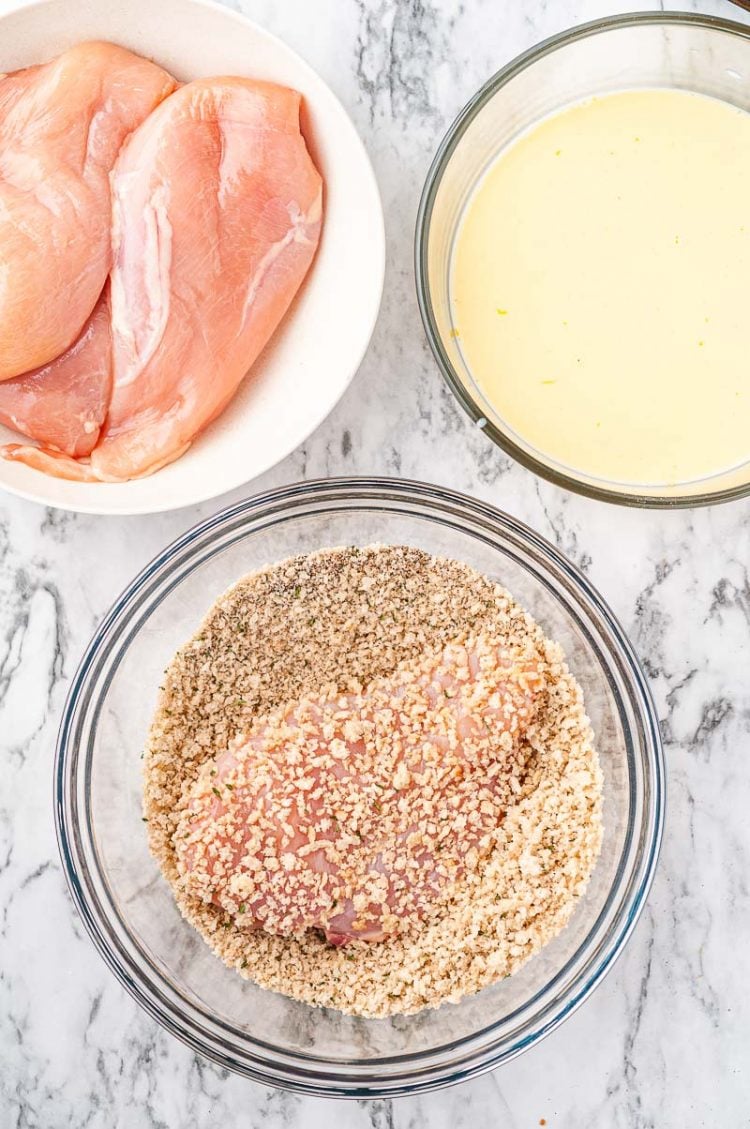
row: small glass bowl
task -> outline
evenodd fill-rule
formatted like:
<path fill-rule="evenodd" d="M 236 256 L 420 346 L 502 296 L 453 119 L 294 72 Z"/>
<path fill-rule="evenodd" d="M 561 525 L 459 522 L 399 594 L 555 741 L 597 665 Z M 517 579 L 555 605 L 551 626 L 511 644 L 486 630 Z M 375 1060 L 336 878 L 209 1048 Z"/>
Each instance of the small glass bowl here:
<path fill-rule="evenodd" d="M 102 622 L 73 681 L 60 729 L 55 772 L 55 809 L 60 851 L 72 895 L 95 945 L 123 985 L 152 1016 L 191 1047 L 225 1067 L 264 1083 L 316 1095 L 359 1097 L 413 1093 L 457 1082 L 501 1064 L 537 1042 L 571 1014 L 601 980 L 626 942 L 642 907 L 656 866 L 664 813 L 664 766 L 656 715 L 643 673 L 618 622 L 587 580 L 553 547 L 520 522 L 487 505 L 442 488 L 385 479 L 342 479 L 289 486 L 235 505 L 195 527 L 162 552 L 129 586 Z M 169 888 L 149 854 L 141 813 L 141 755 L 162 674 L 177 648 L 193 634 L 212 602 L 239 577 L 270 562 L 333 545 L 408 544 L 465 562 L 505 585 L 564 649 L 583 689 L 604 772 L 604 846 L 586 893 L 565 930 L 512 977 L 455 1005 L 391 1020 L 367 1021 L 309 1007 L 253 985 L 226 968 L 179 914 Z"/>
<path fill-rule="evenodd" d="M 750 28 L 732 21 L 686 13 L 650 12 L 621 15 L 585 24 L 549 39 L 520 56 L 492 77 L 462 110 L 444 137 L 427 175 L 416 225 L 415 264 L 418 301 L 428 340 L 443 375 L 461 405 L 492 440 L 523 465 L 560 486 L 602 500 L 641 507 L 689 507 L 734 499 L 750 493 L 750 463 L 690 484 L 643 486 L 635 492 L 629 486 L 590 477 L 561 466 L 509 428 L 479 388 L 464 360 L 451 327 L 450 265 L 455 238 L 467 201 L 486 169 L 511 141 L 550 114 L 594 96 L 627 89 L 669 87 L 705 94 L 750 111 Z"/>

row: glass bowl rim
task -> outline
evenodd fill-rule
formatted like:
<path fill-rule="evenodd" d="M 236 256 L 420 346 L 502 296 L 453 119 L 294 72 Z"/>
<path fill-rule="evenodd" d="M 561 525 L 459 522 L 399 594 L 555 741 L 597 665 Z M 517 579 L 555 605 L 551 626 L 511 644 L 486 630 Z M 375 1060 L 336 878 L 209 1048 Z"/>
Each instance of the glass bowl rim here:
<path fill-rule="evenodd" d="M 486 503 L 449 489 L 403 479 L 358 477 L 321 479 L 284 486 L 235 503 L 196 524 L 169 544 L 130 582 L 100 622 L 72 680 L 59 728 L 54 769 L 54 814 L 58 846 L 69 891 L 90 938 L 112 972 L 141 1007 L 182 1043 L 222 1066 L 264 1084 L 317 1096 L 342 1097 L 391 1097 L 443 1088 L 493 1069 L 543 1039 L 579 1007 L 613 966 L 640 916 L 655 873 L 664 827 L 666 770 L 657 715 L 645 675 L 620 624 L 596 589 L 560 551 L 522 522 Z M 472 534 L 471 520 L 484 524 L 507 544 L 512 538 L 539 556 L 548 575 L 569 581 L 584 609 L 595 617 L 608 647 L 618 659 L 642 733 L 638 742 L 629 730 L 647 786 L 640 789 L 648 798 L 635 829 L 641 837 L 633 850 L 632 794 L 626 839 L 606 902 L 576 951 L 543 987 L 517 1010 L 522 1011 L 542 1000 L 509 1047 L 501 1030 L 493 1043 L 472 1048 L 472 1042 L 497 1030 L 509 1019 L 506 1015 L 480 1029 L 424 1051 L 366 1060 L 324 1059 L 253 1040 L 253 1049 L 239 1056 L 215 1034 L 223 1021 L 203 1012 L 213 1030 L 199 1024 L 200 1009 L 177 992 L 138 947 L 138 963 L 125 950 L 115 928 L 128 929 L 120 914 L 114 924 L 95 887 L 108 885 L 101 872 L 91 875 L 86 859 L 98 861 L 89 809 L 90 741 L 82 756 L 85 787 L 83 819 L 79 819 L 76 789 L 80 789 L 79 751 L 74 730 L 90 704 L 101 671 L 93 666 L 111 653 L 111 635 L 118 627 L 123 632 L 139 596 L 150 609 L 151 590 L 198 555 L 194 568 L 206 558 L 200 553 L 241 520 L 253 521 L 245 535 L 265 527 L 262 519 L 279 514 L 278 523 L 309 514 L 366 509 L 368 501 L 384 514 L 403 513 L 397 503 L 423 507 L 430 519 Z M 614 917 L 600 938 L 594 937 L 596 926 L 613 901 L 613 892 L 618 895 Z M 542 999 L 570 969 L 574 975 L 551 1000 Z M 465 1051 L 458 1067 L 444 1056 L 458 1049 Z M 625 885 L 620 879 L 625 859 L 631 872 Z M 141 625 L 138 619 L 117 662 Z M 359 1067 L 359 1073 L 337 1072 L 337 1067 Z M 402 1068 L 398 1074 L 381 1069 L 395 1063 Z M 102 685 L 105 690 L 114 671 L 109 671 Z"/>
<path fill-rule="evenodd" d="M 454 152 L 472 121 L 502 87 L 543 58 L 574 43 L 607 32 L 642 26 L 689 26 L 725 32 L 750 42 L 750 26 L 722 17 L 679 11 L 642 11 L 612 15 L 582 23 L 547 38 L 518 55 L 488 79 L 464 106 L 444 134 L 428 170 L 420 199 L 415 226 L 414 265 L 417 300 L 426 337 L 441 374 L 456 399 L 475 424 L 482 422 L 482 430 L 496 445 L 526 469 L 564 489 L 599 501 L 639 508 L 660 509 L 680 509 L 714 505 L 743 498 L 750 494 L 750 474 L 746 483 L 726 488 L 709 495 L 700 494 L 675 497 L 641 494 L 593 484 L 546 464 L 515 443 L 511 437 L 495 426 L 461 380 L 444 347 L 434 314 L 427 261 L 432 212 L 443 176 Z"/>

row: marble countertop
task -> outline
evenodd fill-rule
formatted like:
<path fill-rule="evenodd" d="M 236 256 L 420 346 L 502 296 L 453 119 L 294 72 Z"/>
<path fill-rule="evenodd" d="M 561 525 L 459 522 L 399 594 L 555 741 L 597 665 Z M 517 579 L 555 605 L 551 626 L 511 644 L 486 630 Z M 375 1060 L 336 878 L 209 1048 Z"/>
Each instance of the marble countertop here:
<path fill-rule="evenodd" d="M 750 1125 L 750 678 L 750 500 L 699 512 L 649 513 L 616 509 L 566 494 L 511 463 L 462 414 L 439 378 L 423 337 L 412 286 L 412 236 L 419 193 L 435 145 L 455 113 L 482 82 L 511 56 L 569 25 L 624 9 L 611 0 L 226 0 L 287 40 L 316 67 L 348 107 L 372 155 L 384 202 L 388 237 L 388 267 L 382 312 L 368 356 L 347 395 L 315 435 L 281 465 L 243 491 L 197 508 L 161 516 L 113 519 L 58 513 L 8 496 L 0 497 L 0 1001 L 0 1129 L 19 1127 L 266 1127 L 270 1129 L 443 1129 L 470 1126 L 635 1129 Z M 139 1010 L 94 952 L 68 897 L 54 838 L 50 790 L 54 740 L 67 686 L 90 633 L 121 588 L 158 549 L 201 517 L 248 492 L 302 478 L 372 472 L 433 480 L 481 497 L 523 518 L 573 558 L 614 606 L 646 665 L 663 725 L 669 773 L 668 827 L 654 890 L 632 940 L 609 978 L 576 1014 L 540 1046 L 495 1073 L 439 1094 L 388 1102 L 334 1103 L 265 1090 L 198 1059 Z M 686 3 L 682 6 L 744 18 L 726 2 Z"/>

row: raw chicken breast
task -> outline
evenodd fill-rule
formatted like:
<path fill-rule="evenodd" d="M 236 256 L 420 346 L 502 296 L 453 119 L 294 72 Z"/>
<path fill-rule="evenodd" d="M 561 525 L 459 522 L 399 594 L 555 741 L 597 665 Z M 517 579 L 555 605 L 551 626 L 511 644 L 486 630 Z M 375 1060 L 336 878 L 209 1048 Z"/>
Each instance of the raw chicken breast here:
<path fill-rule="evenodd" d="M 535 658 L 508 654 L 498 642 L 483 636 L 449 646 L 437 657 L 427 657 L 420 666 L 374 682 L 364 693 L 302 701 L 264 724 L 204 766 L 185 801 L 175 835 L 176 858 L 186 891 L 218 906 L 241 925 L 288 937 L 311 928 L 322 930 L 330 943 L 382 940 L 419 921 L 444 890 L 478 865 L 509 804 L 521 793 L 532 747 L 523 739 L 536 711 L 543 678 Z"/>
<path fill-rule="evenodd" d="M 106 43 L 85 43 L 70 49 L 52 62 L 0 77 L 0 380 L 9 379 L 46 364 L 62 354 L 76 341 L 102 292 L 111 264 L 111 207 L 109 175 L 124 140 L 176 86 L 166 71 L 122 48 Z"/>
<path fill-rule="evenodd" d="M 322 223 L 322 181 L 308 153 L 299 125 L 300 95 L 291 89 L 239 78 L 219 78 L 188 83 L 163 103 L 132 136 L 121 153 L 113 174 L 115 264 L 112 272 L 113 390 L 107 423 L 88 463 L 79 463 L 28 447 L 6 448 L 5 454 L 59 476 L 94 481 L 120 481 L 149 474 L 184 454 L 197 434 L 224 409 L 286 312 L 314 257 Z"/>
<path fill-rule="evenodd" d="M 0 383 L 0 422 L 56 451 L 76 458 L 89 455 L 96 443 L 107 412 L 111 390 L 112 358 L 109 292 L 107 287 L 75 343 L 57 359 L 27 374 Z M 7 449 L 13 452 L 22 449 L 14 445 Z"/>

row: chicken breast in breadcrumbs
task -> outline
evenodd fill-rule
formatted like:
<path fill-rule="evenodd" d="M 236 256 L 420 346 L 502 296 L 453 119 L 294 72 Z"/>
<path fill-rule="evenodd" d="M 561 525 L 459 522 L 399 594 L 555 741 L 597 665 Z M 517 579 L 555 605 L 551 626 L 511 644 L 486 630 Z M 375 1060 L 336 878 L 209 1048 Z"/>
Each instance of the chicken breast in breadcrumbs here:
<path fill-rule="evenodd" d="M 379 942 L 417 922 L 440 893 L 481 862 L 492 834 L 519 792 L 531 750 L 523 739 L 543 684 L 534 664 L 507 653 L 502 640 L 482 636 L 446 646 L 440 655 L 404 665 L 395 675 L 375 680 L 363 693 L 303 699 L 258 727 L 201 769 L 180 819 L 175 840 L 177 859 L 186 891 L 223 908 L 240 926 L 261 928 L 284 937 L 319 928 L 332 945 L 358 940 Z"/>

